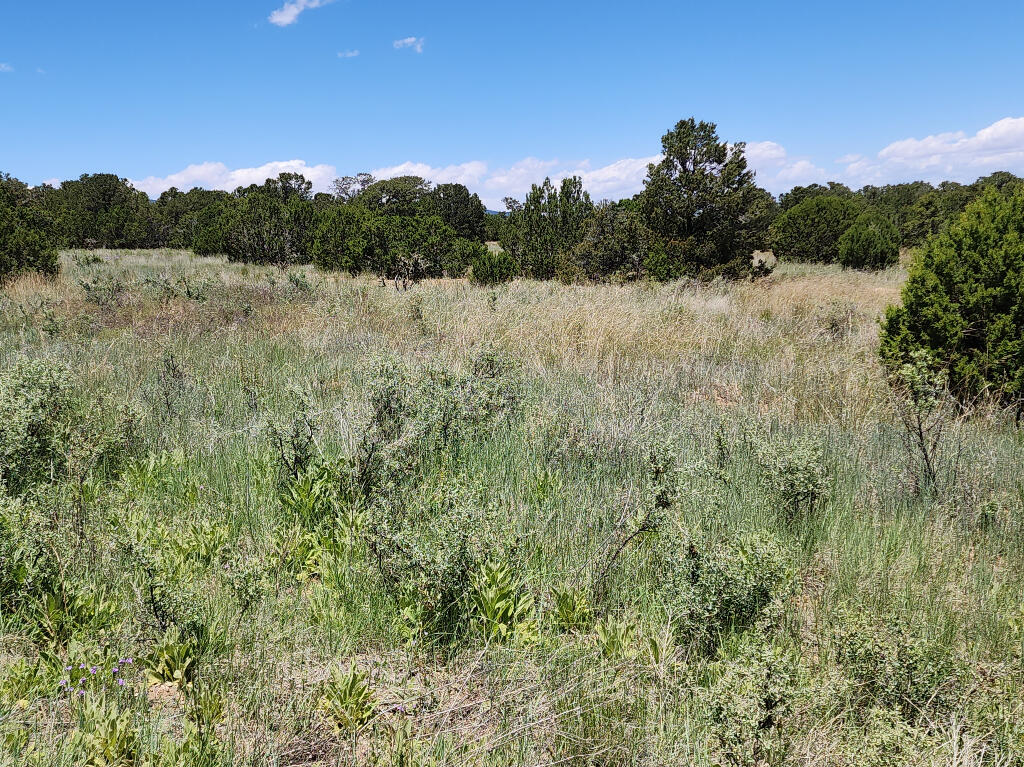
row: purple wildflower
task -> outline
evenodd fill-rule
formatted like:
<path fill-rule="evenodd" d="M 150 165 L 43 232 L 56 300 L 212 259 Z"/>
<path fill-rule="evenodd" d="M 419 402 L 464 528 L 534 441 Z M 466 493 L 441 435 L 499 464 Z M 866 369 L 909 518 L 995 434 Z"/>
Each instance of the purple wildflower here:
<path fill-rule="evenodd" d="M 126 683 L 124 679 L 123 678 L 119 678 L 118 681 L 118 685 L 120 686 L 124 686 Z"/>

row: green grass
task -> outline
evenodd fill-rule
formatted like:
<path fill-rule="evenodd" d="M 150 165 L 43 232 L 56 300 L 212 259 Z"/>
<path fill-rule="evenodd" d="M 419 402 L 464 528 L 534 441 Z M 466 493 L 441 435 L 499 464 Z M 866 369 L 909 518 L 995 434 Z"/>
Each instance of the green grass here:
<path fill-rule="evenodd" d="M 0 372 L 25 356 L 63 370 L 71 404 L 51 419 L 64 425 L 45 477 L 0 505 L 10 538 L 0 560 L 0 764 L 300 765 L 1024 764 L 1024 553 L 1021 433 L 998 411 L 946 418 L 938 489 L 924 491 L 876 356 L 878 315 L 898 294 L 904 272 L 846 273 L 831 267 L 782 265 L 766 283 L 700 287 L 686 284 L 576 287 L 521 281 L 492 290 L 457 281 L 426 281 L 403 293 L 366 279 L 245 266 L 165 251 L 66 253 L 58 279 L 23 278 L 0 293 Z M 582 599 L 578 626 L 558 625 L 554 593 L 562 588 Z M 79 697 L 60 684 L 82 664 L 98 667 Z M 429 612 L 443 584 L 454 584 L 443 619 Z M 491 374 L 473 367 L 488 352 L 512 364 Z M 506 633 L 481 620 L 481 604 L 510 622 Z M 484 560 L 492 561 L 489 598 L 478 592 Z M 310 474 L 289 473 L 297 452 Z"/>

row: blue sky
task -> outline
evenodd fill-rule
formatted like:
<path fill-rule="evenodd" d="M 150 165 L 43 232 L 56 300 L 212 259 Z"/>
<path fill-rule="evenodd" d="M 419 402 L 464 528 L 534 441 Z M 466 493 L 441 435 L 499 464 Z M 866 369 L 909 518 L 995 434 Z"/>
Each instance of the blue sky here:
<path fill-rule="evenodd" d="M 82 2 L 2 0 L 0 19 L 0 168 L 34 184 L 95 171 L 117 172 L 153 194 L 169 184 L 232 187 L 284 169 L 304 171 L 323 189 L 335 175 L 375 169 L 380 176 L 410 171 L 438 180 L 462 180 L 494 207 L 505 194 L 518 195 L 545 175 L 580 173 L 597 198 L 635 192 L 666 128 L 688 115 L 717 122 L 723 139 L 749 142 L 749 156 L 763 184 L 776 193 L 798 183 L 836 178 L 855 185 L 920 178 L 969 180 L 998 168 L 1024 173 L 1024 4 L 1017 2 L 765 2 L 699 3 L 663 0 L 629 2 L 372 2 L 368 0 L 211 0 Z"/>

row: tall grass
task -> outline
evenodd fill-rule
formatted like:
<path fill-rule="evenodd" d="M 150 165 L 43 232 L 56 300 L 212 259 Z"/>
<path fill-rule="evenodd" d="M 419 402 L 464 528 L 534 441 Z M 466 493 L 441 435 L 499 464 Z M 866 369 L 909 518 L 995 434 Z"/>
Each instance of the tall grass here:
<path fill-rule="evenodd" d="M 569 286 L 525 281 L 490 290 L 458 281 L 427 281 L 401 293 L 368 279 L 245 266 L 175 251 L 66 253 L 57 280 L 23 276 L 0 295 L 0 367 L 26 356 L 65 366 L 85 409 L 131 403 L 137 432 L 118 464 L 98 464 L 77 480 L 55 465 L 51 480 L 7 505 L 7 519 L 37 519 L 40 528 L 19 527 L 19 541 L 54 547 L 67 594 L 87 600 L 59 638 L 47 632 L 35 593 L 0 609 L 0 722 L 11 764 L 74 764 L 108 747 L 108 763 L 220 765 L 850 764 L 1007 765 L 1024 763 L 1024 597 L 1020 434 L 996 412 L 952 424 L 941 492 L 922 492 L 876 354 L 878 316 L 898 296 L 904 275 L 784 265 L 767 281 L 732 285 Z M 372 535 L 386 515 L 438 507 L 462 502 L 490 526 L 478 545 L 512 571 L 512 588 L 533 598 L 530 616 L 507 642 L 479 632 L 470 593 L 441 640 L 410 630 L 409 596 L 396 595 L 383 575 Z M 319 510 L 315 476 L 343 496 L 374 426 L 370 393 L 382 386 L 380 363 L 390 358 L 406 366 L 420 401 L 409 418 L 403 469 L 374 491 L 324 501 L 327 517 L 309 523 L 286 493 Z M 487 351 L 512 359 L 523 400 L 511 417 L 458 433 L 453 442 L 415 442 L 436 425 L 481 416 L 438 413 L 446 395 L 476 386 L 472 362 Z M 164 646 L 194 655 L 196 681 L 136 678 L 115 690 L 109 659 L 156 663 Z M 65 693 L 64 666 L 101 665 L 110 683 L 80 698 Z M 370 710 L 353 709 L 338 676 L 352 664 L 372 692 Z M 558 625 L 558 590 L 580 597 L 580 626 Z M 117 746 L 110 717 L 127 712 L 130 748 Z M 427 563 L 445 545 L 416 525 Z M 202 625 L 192 645 L 167 627 L 189 625 L 186 612 Z M 297 450 L 307 450 L 309 477 L 289 469 Z M 799 482 L 814 482 L 813 503 L 801 499 Z M 94 607 L 101 593 L 113 606 L 101 616 Z M 7 569 L 21 556 L 3 548 Z"/>

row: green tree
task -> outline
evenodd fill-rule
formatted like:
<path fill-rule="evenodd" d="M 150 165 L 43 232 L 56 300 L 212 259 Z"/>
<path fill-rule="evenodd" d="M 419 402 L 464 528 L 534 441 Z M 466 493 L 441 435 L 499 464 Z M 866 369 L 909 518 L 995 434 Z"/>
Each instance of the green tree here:
<path fill-rule="evenodd" d="M 600 203 L 587 221 L 582 239 L 567 257 L 560 270 L 560 278 L 569 281 L 581 280 L 598 281 L 613 278 L 620 280 L 634 280 L 643 276 L 648 257 L 656 245 L 656 237 L 647 227 L 631 200 L 617 203 Z"/>
<path fill-rule="evenodd" d="M 432 189 L 430 183 L 421 177 L 413 176 L 403 176 L 371 183 L 354 197 L 353 201 L 380 215 L 410 217 L 420 214 L 422 210 L 424 199 Z"/>
<path fill-rule="evenodd" d="M 483 250 L 478 251 L 471 265 L 471 281 L 480 285 L 490 286 L 512 282 L 517 272 L 517 266 L 511 255 L 499 247 L 493 248 L 484 246 Z"/>
<path fill-rule="evenodd" d="M 52 223 L 33 193 L 25 184 L 6 174 L 0 173 L 0 281 L 20 272 L 32 270 L 52 274 L 58 271 L 57 251 L 51 236 Z"/>
<path fill-rule="evenodd" d="M 59 236 L 64 246 L 78 248 L 145 248 L 154 246 L 158 240 L 158 224 L 153 205 L 145 193 L 135 190 L 128 180 L 112 174 L 84 174 L 78 180 L 63 182 L 54 203 Z"/>
<path fill-rule="evenodd" d="M 863 269 L 883 269 L 898 263 L 899 257 L 899 232 L 890 220 L 878 211 L 868 210 L 861 214 L 854 223 L 841 237 L 838 244 L 838 261 L 844 268 Z"/>
<path fill-rule="evenodd" d="M 771 227 L 769 239 L 772 250 L 779 259 L 795 261 L 831 263 L 837 259 L 839 240 L 861 213 L 862 204 L 852 199 L 823 195 L 809 197 L 780 215 Z"/>
<path fill-rule="evenodd" d="M 780 210 L 785 211 L 812 197 L 825 196 L 852 198 L 855 193 L 847 186 L 838 182 L 830 181 L 827 186 L 815 183 L 805 186 L 795 186 L 789 192 L 781 194 L 779 200 Z"/>
<path fill-rule="evenodd" d="M 458 236 L 470 240 L 483 241 L 485 232 L 485 221 L 486 209 L 478 196 L 472 193 L 462 184 L 449 183 L 439 185 L 425 195 L 424 208 L 427 214 L 437 216 L 456 231 Z"/>
<path fill-rule="evenodd" d="M 992 187 L 968 207 L 956 222 L 926 243 L 912 267 L 902 293 L 902 306 L 888 308 L 881 333 L 880 354 L 891 370 L 912 363 L 919 349 L 927 353 L 937 368 L 947 372 L 951 389 L 963 402 L 985 393 L 1002 402 L 1020 405 L 1024 388 L 1024 202 L 1024 188 L 1016 187 L 1012 193 L 1001 193 Z"/>
<path fill-rule="evenodd" d="M 369 220 L 372 215 L 360 207 L 349 205 L 333 205 L 317 211 L 310 249 L 311 260 L 322 270 L 341 271 L 357 274 L 364 269 L 370 259 L 373 243 Z"/>
<path fill-rule="evenodd" d="M 744 143 L 730 144 L 719 140 L 716 124 L 690 119 L 680 122 L 662 138 L 663 161 L 649 166 L 645 188 L 638 198 L 639 208 L 649 228 L 665 242 L 665 273 L 671 276 L 692 276 L 706 279 L 717 276 L 736 277 L 750 273 L 752 252 L 764 246 L 766 221 L 763 216 L 764 194 L 754 183 L 754 173 L 747 168 Z"/>
<path fill-rule="evenodd" d="M 533 185 L 523 204 L 511 199 L 506 200 L 509 213 L 502 231 L 501 246 L 521 268 L 525 275 L 538 279 L 554 278 L 560 260 L 582 241 L 588 219 L 594 208 L 588 193 L 584 190 L 580 177 L 565 178 L 557 188 L 547 177 L 541 185 Z"/>
<path fill-rule="evenodd" d="M 226 217 L 225 236 L 225 249 L 229 260 L 260 264 L 287 264 L 293 260 L 293 247 L 289 223 L 289 209 L 279 196 L 260 187 L 249 190 L 237 190 L 242 196 L 233 202 Z"/>

